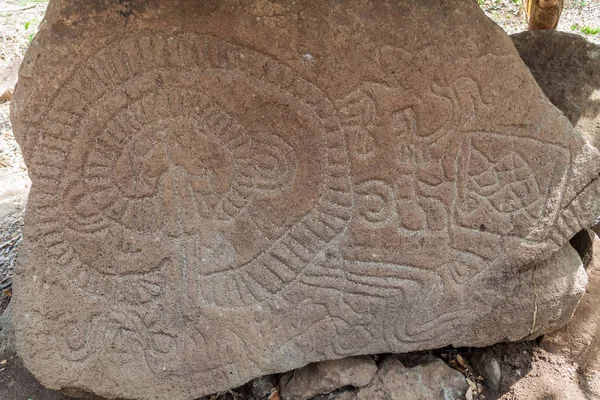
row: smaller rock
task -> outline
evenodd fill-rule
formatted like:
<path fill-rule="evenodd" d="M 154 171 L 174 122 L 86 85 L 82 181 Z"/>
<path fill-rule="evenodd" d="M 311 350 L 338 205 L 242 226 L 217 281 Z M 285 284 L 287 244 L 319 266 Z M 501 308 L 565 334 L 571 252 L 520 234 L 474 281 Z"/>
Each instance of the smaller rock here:
<path fill-rule="evenodd" d="M 252 394 L 255 400 L 263 400 L 268 399 L 271 394 L 277 389 L 277 375 L 266 375 L 255 379 L 252 382 Z"/>
<path fill-rule="evenodd" d="M 4 359 L 16 353 L 15 344 L 15 336 L 13 324 L 13 314 L 12 305 L 10 302 L 7 307 L 0 316 L 0 358 Z"/>
<path fill-rule="evenodd" d="M 471 362 L 476 371 L 484 377 L 486 386 L 493 391 L 498 391 L 500 388 L 501 380 L 502 376 L 500 364 L 494 352 L 490 350 L 477 349 L 475 350 L 471 359 Z"/>
<path fill-rule="evenodd" d="M 357 389 L 353 389 L 349 390 L 341 390 L 337 391 L 327 394 L 315 396 L 310 400 L 356 400 Z"/>
<path fill-rule="evenodd" d="M 370 356 L 361 356 L 310 364 L 307 366 L 288 373 L 283 376 L 280 381 L 281 397 L 285 400 L 306 400 L 321 394 L 325 394 L 346 386 L 363 387 L 369 384 L 377 372 L 377 366 Z"/>
<path fill-rule="evenodd" d="M 464 399 L 469 386 L 464 377 L 461 373 L 451 368 L 440 359 L 430 356 L 423 359 L 419 365 L 408 369 L 394 356 L 384 359 L 380 366 L 376 378 L 366 387 L 360 389 L 356 396 L 356 400 L 388 399 L 395 400 L 447 400 Z"/>

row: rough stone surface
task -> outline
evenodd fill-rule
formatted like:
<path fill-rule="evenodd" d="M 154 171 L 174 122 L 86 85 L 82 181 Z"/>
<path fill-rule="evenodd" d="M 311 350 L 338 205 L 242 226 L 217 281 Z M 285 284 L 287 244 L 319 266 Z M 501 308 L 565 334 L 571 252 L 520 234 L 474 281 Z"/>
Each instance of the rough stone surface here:
<path fill-rule="evenodd" d="M 360 357 L 352 357 L 339 360 L 334 360 L 311 364 L 303 368 L 287 373 L 281 378 L 280 385 L 280 391 L 281 395 L 284 400 L 306 400 L 320 394 L 325 394 L 346 386 L 363 387 L 369 384 L 377 372 L 377 366 L 374 361 L 370 356 L 364 356 Z"/>
<path fill-rule="evenodd" d="M 584 138 L 597 148 L 600 146 L 600 46 L 590 42 L 581 36 L 552 30 L 522 32 L 511 36 L 517 50 L 539 85 L 551 102 L 568 117 L 571 122 Z M 593 228 L 596 234 L 600 234 L 600 225 L 597 219 Z"/>
<path fill-rule="evenodd" d="M 600 46 L 590 42 L 583 37 L 579 35 L 550 30 L 522 32 L 511 36 L 515 46 L 524 62 L 530 69 L 537 82 L 551 102 L 562 111 L 581 134 L 597 148 L 600 144 Z"/>
<path fill-rule="evenodd" d="M 586 289 L 588 278 L 581 259 L 578 253 L 568 242 L 563 248 L 556 252 L 548 259 L 535 265 L 532 269 L 532 290 L 534 298 L 534 306 L 531 329 L 531 334 L 525 339 L 533 339 L 540 336 L 535 327 L 544 332 L 550 332 L 565 325 L 572 317 Z"/>
<path fill-rule="evenodd" d="M 26 365 L 48 387 L 128 399 L 190 399 L 239 385 L 257 376 L 288 371 L 314 362 L 363 354 L 394 353 L 447 346 L 481 346 L 538 335 L 571 315 L 578 275 L 569 269 L 549 271 L 561 284 L 540 284 L 534 263 L 549 257 L 598 215 L 599 155 L 545 97 L 522 62 L 510 39 L 470 0 L 296 2 L 256 0 L 165 1 L 118 1 L 50 0 L 46 17 L 24 60 L 11 106 L 13 125 L 33 181 L 14 292 L 17 347 Z"/>
<path fill-rule="evenodd" d="M 376 378 L 366 387 L 359 389 L 355 396 L 356 400 L 386 399 L 393 400 L 455 400 L 464 399 L 469 386 L 461 373 L 451 368 L 438 358 L 431 357 L 415 367 L 407 368 L 396 358 L 390 357 L 381 363 Z"/>

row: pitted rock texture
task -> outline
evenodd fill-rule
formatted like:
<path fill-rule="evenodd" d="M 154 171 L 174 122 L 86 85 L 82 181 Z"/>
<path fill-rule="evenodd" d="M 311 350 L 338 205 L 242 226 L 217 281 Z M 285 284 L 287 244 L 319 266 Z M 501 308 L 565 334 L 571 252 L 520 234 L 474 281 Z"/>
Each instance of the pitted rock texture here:
<path fill-rule="evenodd" d="M 410 351 L 447 346 L 480 346 L 537 335 L 566 322 L 576 301 L 571 292 L 539 294 L 534 263 L 549 257 L 598 215 L 599 155 L 542 94 L 509 39 L 471 0 L 297 2 L 256 0 L 91 2 L 80 0 L 51 0 L 46 17 L 24 60 L 12 105 L 12 123 L 33 180 L 14 290 L 17 347 L 25 363 L 44 385 L 112 398 L 190 399 L 240 385 L 257 376 L 291 370 L 313 362 L 355 355 Z M 580 275 L 559 269 L 548 274 L 560 280 L 543 286 L 551 291 L 577 287 Z"/>

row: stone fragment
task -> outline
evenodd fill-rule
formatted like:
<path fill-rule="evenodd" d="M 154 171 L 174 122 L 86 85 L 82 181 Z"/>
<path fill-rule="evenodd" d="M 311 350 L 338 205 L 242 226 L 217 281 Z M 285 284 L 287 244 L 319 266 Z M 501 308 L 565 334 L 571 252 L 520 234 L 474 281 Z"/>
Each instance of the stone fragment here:
<path fill-rule="evenodd" d="M 478 373 L 482 375 L 485 379 L 485 385 L 493 391 L 497 391 L 500 387 L 502 375 L 499 361 L 494 352 L 489 349 L 486 350 L 480 349 L 475 350 L 471 359 L 471 363 Z"/>
<path fill-rule="evenodd" d="M 523 61 L 527 65 L 538 84 L 553 104 L 567 116 L 575 128 L 594 146 L 600 146 L 600 110 L 598 104 L 600 100 L 600 47 L 579 35 L 552 30 L 525 31 L 510 36 Z"/>
<path fill-rule="evenodd" d="M 15 342 L 15 335 L 13 323 L 14 316 L 13 307 L 11 303 L 9 303 L 5 310 L 0 315 L 0 358 L 5 359 L 10 356 L 14 355 L 16 353 Z"/>
<path fill-rule="evenodd" d="M 369 384 L 377 372 L 377 366 L 374 361 L 370 356 L 363 356 L 361 357 L 352 357 L 339 360 L 326 361 L 318 363 L 314 363 L 286 374 L 280 379 L 280 389 L 281 395 L 284 400 L 306 400 L 320 394 L 326 394 L 346 386 L 363 387 Z"/>
<path fill-rule="evenodd" d="M 396 357 L 389 357 L 383 361 L 378 370 L 376 378 L 366 387 L 359 389 L 356 395 L 356 400 L 388 399 L 393 400 L 455 400 L 464 399 L 469 386 L 464 377 L 460 372 L 451 368 L 441 360 L 434 357 L 425 360 L 420 364 L 411 368 L 406 368 Z"/>
<path fill-rule="evenodd" d="M 297 2 L 260 0 L 91 2 L 86 0 L 51 0 L 42 27 L 27 52 L 11 104 L 13 127 L 33 179 L 14 289 L 16 345 L 25 363 L 42 383 L 54 389 L 88 391 L 107 398 L 188 400 L 241 385 L 258 376 L 285 372 L 311 363 L 365 354 L 398 353 L 448 346 L 480 346 L 542 334 L 568 319 L 581 292 L 578 272 L 568 268 L 535 268 L 598 215 L 600 154 L 573 131 L 571 124 L 545 97 L 522 62 L 510 40 L 471 0 Z"/>
<path fill-rule="evenodd" d="M 257 378 L 252 381 L 252 394 L 255 400 L 267 400 L 272 393 L 277 389 L 277 375 L 266 375 Z"/>

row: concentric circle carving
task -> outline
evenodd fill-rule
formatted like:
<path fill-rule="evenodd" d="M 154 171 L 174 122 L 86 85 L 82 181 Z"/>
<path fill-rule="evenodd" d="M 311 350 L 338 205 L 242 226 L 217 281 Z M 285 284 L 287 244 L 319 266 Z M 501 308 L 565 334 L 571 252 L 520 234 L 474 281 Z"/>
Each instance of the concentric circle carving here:
<path fill-rule="evenodd" d="M 52 177 L 38 186 L 53 196 L 59 230 L 43 239 L 52 238 L 64 273 L 81 289 L 96 293 L 119 284 L 105 280 L 161 274 L 160 266 L 173 265 L 182 270 L 189 297 L 199 304 L 227 306 L 254 304 L 278 292 L 291 283 L 316 254 L 340 235 L 351 215 L 349 168 L 344 135 L 340 130 L 334 108 L 320 90 L 277 61 L 249 49 L 198 35 L 166 36 L 151 34 L 115 42 L 77 67 L 57 96 L 42 128 L 52 140 L 40 144 L 40 155 L 60 150 L 62 163 L 56 166 Z"/>

